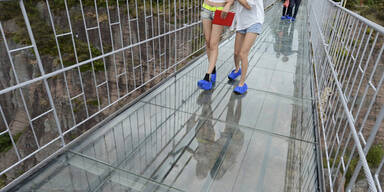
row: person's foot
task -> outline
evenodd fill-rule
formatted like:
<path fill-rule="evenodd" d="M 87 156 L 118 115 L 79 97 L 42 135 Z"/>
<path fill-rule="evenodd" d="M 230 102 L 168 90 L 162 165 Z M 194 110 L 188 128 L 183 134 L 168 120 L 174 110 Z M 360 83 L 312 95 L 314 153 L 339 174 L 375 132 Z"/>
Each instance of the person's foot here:
<path fill-rule="evenodd" d="M 214 83 L 216 82 L 216 73 L 212 74 L 211 75 L 211 82 Z"/>
<path fill-rule="evenodd" d="M 235 69 L 233 70 L 232 71 L 228 76 L 228 79 L 233 80 L 234 80 L 239 76 L 241 75 L 241 69 L 237 70 L 239 71 L 237 73 Z"/>
<path fill-rule="evenodd" d="M 295 18 L 293 17 L 292 16 L 290 21 L 293 22 L 295 21 Z"/>
<path fill-rule="evenodd" d="M 234 89 L 234 93 L 242 95 L 247 92 L 248 87 L 246 83 L 245 82 L 243 86 L 238 85 L 240 86 L 238 86 Z"/>
<path fill-rule="evenodd" d="M 281 20 L 283 20 L 287 19 L 287 16 L 283 16 L 282 15 Z"/>
<path fill-rule="evenodd" d="M 204 90 L 211 90 L 212 88 L 212 83 L 211 81 L 207 81 L 203 79 L 204 80 L 199 80 L 198 83 L 198 87 Z"/>
<path fill-rule="evenodd" d="M 286 19 L 291 20 L 292 20 L 292 17 L 290 16 L 286 16 Z"/>

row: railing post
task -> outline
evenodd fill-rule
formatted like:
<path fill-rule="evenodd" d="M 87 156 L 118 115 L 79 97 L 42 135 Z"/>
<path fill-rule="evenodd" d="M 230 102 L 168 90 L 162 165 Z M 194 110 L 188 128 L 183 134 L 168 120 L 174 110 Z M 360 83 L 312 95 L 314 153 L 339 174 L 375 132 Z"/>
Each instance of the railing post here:
<path fill-rule="evenodd" d="M 33 48 L 34 52 L 36 56 L 37 62 L 40 72 L 42 76 L 46 74 L 45 73 L 40 56 L 39 52 L 37 48 L 34 36 L 31 27 L 27 13 L 24 5 L 23 0 L 19 0 L 19 4 L 23 15 L 26 26 Z M 47 78 L 44 78 L 43 81 L 44 86 L 48 96 L 49 102 L 53 110 L 53 113 L 56 124 L 61 140 L 63 146 L 65 146 L 66 145 L 61 127 L 60 121 L 58 117 L 54 102 L 51 93 L 47 80 Z"/>

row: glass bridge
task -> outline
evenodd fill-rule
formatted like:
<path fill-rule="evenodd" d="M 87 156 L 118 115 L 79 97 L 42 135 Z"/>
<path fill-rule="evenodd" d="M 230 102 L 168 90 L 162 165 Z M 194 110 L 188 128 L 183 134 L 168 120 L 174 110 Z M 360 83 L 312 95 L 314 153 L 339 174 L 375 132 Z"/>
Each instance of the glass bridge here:
<path fill-rule="evenodd" d="M 228 81 L 227 75 L 233 68 L 234 35 L 227 30 L 220 45 L 217 67 L 217 81 L 212 91 L 203 91 L 197 87 L 197 81 L 203 77 L 208 65 L 198 16 L 200 2 L 180 0 L 164 2 L 154 1 L 132 1 L 80 2 L 63 1 L 63 11 L 59 10 L 60 3 L 41 0 L 36 9 L 41 9 L 52 32 L 53 47 L 58 53 L 55 68 L 46 63 L 50 60 L 41 46 L 38 29 L 34 27 L 33 11 L 25 0 L 0 2 L 17 7 L 27 27 L 25 34 L 30 39 L 21 46 L 17 44 L 8 20 L 1 20 L 1 54 L 10 60 L 2 60 L 3 70 L 8 64 L 15 80 L 7 86 L 0 87 L 1 136 L 9 138 L 10 148 L 2 154 L 0 170 L 2 175 L 4 191 L 241 191 L 306 191 L 382 191 L 384 172 L 383 126 L 384 110 L 382 98 L 384 34 L 383 28 L 328 0 L 303 0 L 296 22 L 281 21 L 281 2 L 264 1 L 266 14 L 262 33 L 257 39 L 249 54 L 249 67 L 246 81 L 250 90 L 243 96 L 234 94 L 233 90 L 238 81 Z M 21 75 L 23 68 L 17 65 L 18 51 L 35 58 L 37 74 L 30 76 Z M 73 46 L 69 52 L 75 52 L 72 64 L 68 65 L 64 46 Z M 14 110 L 6 109 L 11 98 L 20 101 Z M 85 40 L 86 59 L 81 59 L 81 39 Z M 75 25 L 76 11 L 82 23 L 80 28 Z M 375 161 L 369 156 L 375 148 Z M 88 18 L 92 12 L 97 16 Z M 39 88 L 44 94 L 35 92 Z M 189 17 L 178 18 L 183 14 Z"/>

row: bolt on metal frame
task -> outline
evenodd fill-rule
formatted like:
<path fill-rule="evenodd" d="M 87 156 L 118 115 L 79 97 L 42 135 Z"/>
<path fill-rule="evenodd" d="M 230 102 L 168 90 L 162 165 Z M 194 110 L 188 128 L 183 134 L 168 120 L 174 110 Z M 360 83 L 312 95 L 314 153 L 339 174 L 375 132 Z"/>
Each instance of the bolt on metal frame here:
<path fill-rule="evenodd" d="M 382 191 L 383 181 L 379 181 L 383 174 L 383 167 L 384 157 L 380 157 L 381 163 L 377 166 L 368 163 L 367 155 L 373 144 L 381 142 L 378 135 L 379 128 L 383 128 L 384 104 L 378 99 L 383 96 L 382 84 L 384 77 L 384 69 L 378 65 L 383 65 L 384 61 L 383 53 L 384 45 L 384 28 L 344 8 L 337 3 L 326 0 L 321 1 L 309 0 L 307 6 L 310 26 L 313 60 L 315 73 L 316 87 L 321 133 L 321 145 L 324 157 L 324 175 L 327 191 L 350 191 L 358 187 L 357 180 L 366 183 L 370 191 Z M 366 123 L 370 117 L 372 123 Z M 357 161 L 356 165 L 352 164 Z"/>
<path fill-rule="evenodd" d="M 70 4 L 67 0 L 63 0 L 64 4 L 60 12 L 67 25 L 58 22 L 59 14 L 55 12 L 53 2 L 48 0 L 41 2 L 46 9 L 48 17 L 46 23 L 52 31 L 47 31 L 53 38 L 56 48 L 52 47 L 57 53 L 58 68 L 48 72 L 42 60 L 41 49 L 37 46 L 38 34 L 34 32 L 27 6 L 23 0 L 9 1 L 18 5 L 20 13 L 24 22 L 30 44 L 14 49 L 8 45 L 12 40 L 6 32 L 5 24 L 0 20 L 0 37 L 6 49 L 1 51 L 6 52 L 16 84 L 0 88 L 0 97 L 10 94 L 20 95 L 22 108 L 27 117 L 29 128 L 33 136 L 32 145 L 36 145 L 36 149 L 25 155 L 20 152 L 10 126 L 13 119 L 7 119 L 9 115 L 0 104 L 0 116 L 5 127 L 0 132 L 0 136 L 8 135 L 18 160 L 5 169 L 0 171 L 0 176 L 19 166 L 30 158 L 58 143 L 59 148 L 44 158 L 48 159 L 73 141 L 67 138 L 73 133 L 105 112 L 144 88 L 152 85 L 158 80 L 174 74 L 193 56 L 200 53 L 205 47 L 200 18 L 202 0 L 146 0 L 142 1 L 116 0 L 108 0 L 102 5 L 98 1 L 84 0 Z M 41 84 L 47 97 L 50 108 L 40 114 L 32 116 L 26 92 L 27 87 Z M 35 57 L 40 75 L 24 81 L 20 80 L 14 58 L 14 54 L 25 55 L 32 53 Z M 35 121 L 46 121 L 52 116 L 55 123 L 57 136 L 42 144 L 36 131 Z M 62 49 L 62 43 L 67 37 L 69 41 L 73 52 L 74 60 L 72 64 L 65 64 L 65 54 Z M 83 39 L 87 49 L 87 59 L 79 58 L 79 33 L 83 34 Z M 53 78 L 60 79 L 64 95 L 58 96 L 50 83 Z M 64 101 L 69 110 L 57 109 L 57 104 Z M 264 0 L 264 6 L 269 8 L 276 0 Z M 64 114 L 70 114 L 70 124 L 64 124 Z M 88 72 L 81 71 L 84 66 L 90 66 L 90 75 L 84 75 Z M 95 66 L 97 62 L 101 63 L 102 71 L 97 71 Z M 78 117 L 78 108 L 83 109 L 83 117 Z M 99 50 L 101 54 L 94 55 L 93 49 Z M 95 107 L 90 106 L 89 101 L 95 101 Z M 79 87 L 78 92 L 74 91 L 73 85 Z M 77 21 L 74 14 L 80 15 Z M 88 15 L 94 15 L 91 20 Z M 72 9 L 74 5 L 78 9 Z"/>

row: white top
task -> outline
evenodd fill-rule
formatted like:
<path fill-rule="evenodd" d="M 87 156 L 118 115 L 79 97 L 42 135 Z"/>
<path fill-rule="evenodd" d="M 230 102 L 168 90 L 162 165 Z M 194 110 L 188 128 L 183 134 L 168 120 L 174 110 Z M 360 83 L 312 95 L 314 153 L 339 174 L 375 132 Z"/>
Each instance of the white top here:
<path fill-rule="evenodd" d="M 236 2 L 235 7 L 236 13 L 234 21 L 232 27 L 231 25 L 231 29 L 242 30 L 247 28 L 254 24 L 258 23 L 263 24 L 264 20 L 264 13 L 263 0 L 247 0 L 248 4 L 250 5 L 251 9 L 249 10 L 244 7 L 237 1 Z"/>
<path fill-rule="evenodd" d="M 207 0 L 214 3 L 224 3 L 227 1 L 225 0 Z"/>

